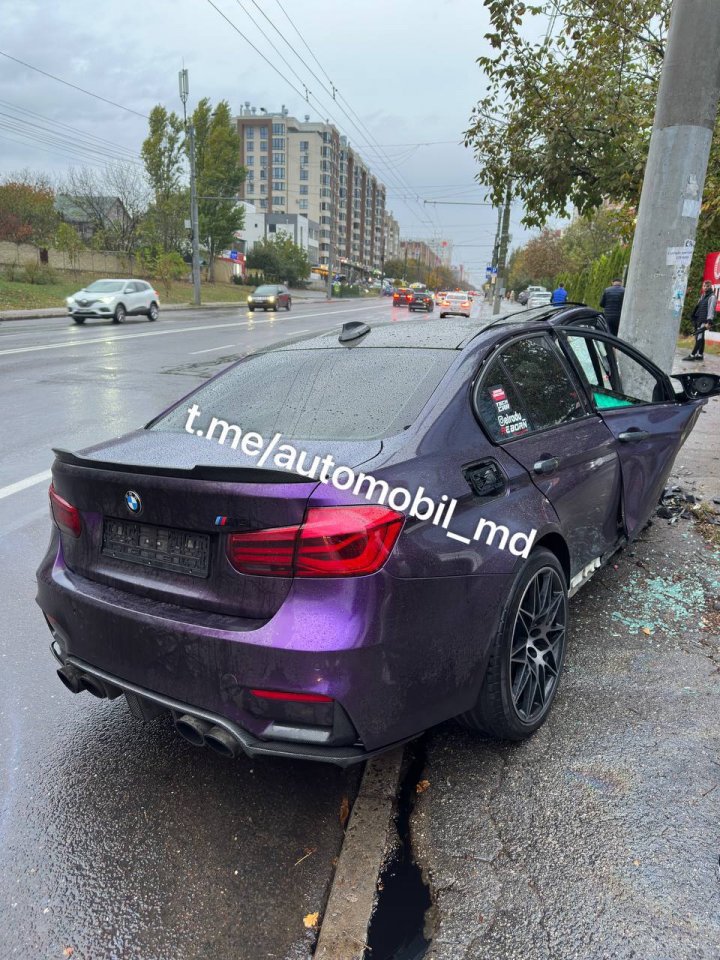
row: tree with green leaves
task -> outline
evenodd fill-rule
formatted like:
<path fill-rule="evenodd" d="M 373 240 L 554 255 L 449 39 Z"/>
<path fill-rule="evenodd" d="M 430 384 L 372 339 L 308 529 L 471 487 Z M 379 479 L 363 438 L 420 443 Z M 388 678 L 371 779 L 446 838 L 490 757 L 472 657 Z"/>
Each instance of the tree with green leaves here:
<path fill-rule="evenodd" d="M 70 224 L 65 222 L 61 222 L 57 229 L 54 242 L 55 247 L 67 257 L 71 270 L 76 271 L 79 254 L 83 250 L 84 246 L 83 242 L 76 229 Z"/>
<path fill-rule="evenodd" d="M 170 112 L 160 104 L 152 109 L 149 119 L 149 132 L 140 150 L 153 197 L 140 229 L 140 241 L 142 245 L 158 252 L 181 251 L 187 244 L 187 231 L 183 223 L 189 216 L 189 196 L 185 183 L 185 135 L 182 119 L 174 112 Z"/>
<path fill-rule="evenodd" d="M 200 239 L 208 250 L 208 276 L 211 282 L 214 278 L 214 258 L 233 242 L 235 232 L 241 229 L 244 223 L 244 210 L 236 198 L 240 187 L 245 178 L 245 171 L 240 162 L 240 145 L 228 102 L 220 101 L 213 110 L 208 99 L 204 98 L 198 104 L 192 116 L 195 133 L 195 161 Z"/>
<path fill-rule="evenodd" d="M 285 234 L 280 234 L 270 239 L 266 239 L 256 242 L 247 257 L 247 267 L 251 270 L 261 270 L 267 282 L 286 282 L 291 286 L 297 286 L 305 281 L 310 273 L 310 264 L 306 251 Z"/>
<path fill-rule="evenodd" d="M 493 51 L 477 61 L 483 72 L 486 93 L 473 109 L 464 142 L 474 150 L 479 166 L 478 181 L 486 186 L 492 201 L 499 206 L 509 183 L 513 197 L 523 201 L 526 225 L 543 226 L 549 216 L 565 216 L 570 205 L 583 214 L 599 207 L 605 199 L 638 201 L 653 119 L 659 74 L 665 50 L 671 0 L 548 0 L 535 4 L 518 0 L 483 0 L 490 16 L 491 30 L 486 36 Z M 543 40 L 527 39 L 528 26 L 537 34 L 538 26 L 546 30 Z"/>
<path fill-rule="evenodd" d="M 169 299 L 171 286 L 172 282 L 181 278 L 187 274 L 187 267 L 181 255 L 175 251 L 167 253 L 163 253 L 158 256 L 154 264 L 153 275 L 163 286 L 165 294 L 165 300 Z"/>

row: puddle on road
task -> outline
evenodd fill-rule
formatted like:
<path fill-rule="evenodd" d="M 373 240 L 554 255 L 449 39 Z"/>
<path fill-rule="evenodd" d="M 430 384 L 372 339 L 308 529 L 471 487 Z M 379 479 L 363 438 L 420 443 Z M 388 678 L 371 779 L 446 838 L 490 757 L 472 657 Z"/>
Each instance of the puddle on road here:
<path fill-rule="evenodd" d="M 413 754 L 401 789 L 398 806 L 397 828 L 399 839 L 398 850 L 383 872 L 381 879 L 382 888 L 379 894 L 377 907 L 369 928 L 365 960 L 420 960 L 426 955 L 431 942 L 426 935 L 426 915 L 432 904 L 429 887 L 424 883 L 420 869 L 414 860 L 410 840 L 409 826 L 416 796 L 416 786 L 421 778 L 425 759 L 425 737 L 412 746 Z"/>

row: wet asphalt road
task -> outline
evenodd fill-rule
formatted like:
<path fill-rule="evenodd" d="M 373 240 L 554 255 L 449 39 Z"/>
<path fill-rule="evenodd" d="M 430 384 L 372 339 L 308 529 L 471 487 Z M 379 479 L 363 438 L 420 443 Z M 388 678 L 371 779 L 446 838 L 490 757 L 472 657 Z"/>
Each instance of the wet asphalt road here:
<path fill-rule="evenodd" d="M 79 449 L 136 427 L 236 357 L 282 338 L 334 327 L 341 319 L 389 320 L 392 308 L 386 301 L 295 304 L 290 314 L 250 316 L 238 309 L 165 313 L 156 325 L 138 317 L 119 327 L 90 321 L 81 328 L 61 318 L 0 323 L 0 393 L 3 411 L 0 474 L 0 560 L 4 583 L 3 629 L 0 638 L 0 955 L 31 960 L 72 956 L 77 960 L 196 960 L 249 960 L 306 957 L 314 937 L 303 927 L 302 916 L 322 909 L 342 837 L 339 813 L 343 797 L 355 797 L 360 769 L 343 772 L 327 765 L 241 759 L 230 762 L 180 741 L 167 720 L 144 725 L 132 719 L 121 700 L 110 703 L 68 693 L 57 680 L 46 627 L 34 602 L 34 573 L 48 540 L 47 477 L 52 445 Z"/>

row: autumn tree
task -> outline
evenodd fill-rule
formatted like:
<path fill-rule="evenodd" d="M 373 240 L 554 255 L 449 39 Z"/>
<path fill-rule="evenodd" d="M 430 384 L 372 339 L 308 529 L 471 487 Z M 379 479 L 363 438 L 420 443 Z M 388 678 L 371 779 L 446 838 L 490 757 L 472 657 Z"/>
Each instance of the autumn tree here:
<path fill-rule="evenodd" d="M 40 248 L 48 246 L 54 234 L 57 222 L 54 191 L 46 179 L 26 173 L 10 177 L 0 184 L 0 239 L 17 244 L 19 260 L 19 246 L 23 243 L 30 243 Z"/>
<path fill-rule="evenodd" d="M 486 92 L 473 110 L 464 140 L 478 158 L 478 178 L 498 206 L 509 183 L 513 197 L 524 202 L 526 225 L 542 226 L 550 216 L 566 216 L 570 206 L 584 214 L 600 206 L 605 198 L 636 202 L 640 191 L 653 119 L 659 74 L 665 50 L 671 0 L 550 0 L 534 4 L 521 0 L 483 0 L 490 16 L 491 30 L 486 36 L 493 52 L 478 59 Z M 538 26 L 546 31 L 543 40 L 527 39 L 528 27 L 537 34 Z"/>

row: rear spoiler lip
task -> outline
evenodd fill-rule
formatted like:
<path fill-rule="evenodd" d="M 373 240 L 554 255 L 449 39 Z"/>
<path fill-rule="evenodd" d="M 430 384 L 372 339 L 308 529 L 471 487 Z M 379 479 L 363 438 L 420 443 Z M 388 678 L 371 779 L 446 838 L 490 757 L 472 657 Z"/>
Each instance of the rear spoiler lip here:
<path fill-rule="evenodd" d="M 165 466 L 140 465 L 101 460 L 85 457 L 62 448 L 52 448 L 57 460 L 62 463 L 73 466 L 103 471 L 188 479 L 220 482 L 280 484 L 285 483 L 302 483 L 315 486 L 318 481 L 289 471 L 271 470 L 262 468 L 197 465 L 189 469 Z"/>

